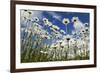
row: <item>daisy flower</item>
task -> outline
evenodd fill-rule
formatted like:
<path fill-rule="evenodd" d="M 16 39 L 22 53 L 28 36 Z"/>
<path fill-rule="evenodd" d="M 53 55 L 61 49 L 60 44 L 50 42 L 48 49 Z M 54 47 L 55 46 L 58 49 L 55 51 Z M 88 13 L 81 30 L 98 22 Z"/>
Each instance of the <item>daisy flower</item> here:
<path fill-rule="evenodd" d="M 47 24 L 49 27 L 53 25 L 51 22 L 47 22 L 49 23 Z"/>
<path fill-rule="evenodd" d="M 39 22 L 39 18 L 38 17 L 34 17 L 33 20 L 35 22 Z"/>
<path fill-rule="evenodd" d="M 55 29 L 54 28 L 50 28 L 50 30 L 55 32 Z"/>
<path fill-rule="evenodd" d="M 41 50 L 40 53 L 44 53 L 45 52 Z"/>
<path fill-rule="evenodd" d="M 66 25 L 70 23 L 69 19 L 68 18 L 64 18 L 62 21 L 62 23 Z"/>
<path fill-rule="evenodd" d="M 86 32 L 85 29 L 81 29 L 80 32 L 82 34 L 84 34 Z"/>
<path fill-rule="evenodd" d="M 68 41 L 73 37 L 71 35 L 67 35 L 63 38 L 66 39 Z"/>
<path fill-rule="evenodd" d="M 60 28 L 58 26 L 54 25 L 52 25 L 52 28 L 56 29 L 54 30 L 59 30 Z"/>
<path fill-rule="evenodd" d="M 38 26 L 39 24 L 34 22 L 33 25 L 33 29 L 34 27 L 34 26 Z"/>
<path fill-rule="evenodd" d="M 66 33 L 64 30 L 60 30 L 61 33 L 64 34 Z"/>
<path fill-rule="evenodd" d="M 85 31 L 88 32 L 89 32 L 89 27 L 85 27 Z"/>
<path fill-rule="evenodd" d="M 53 44 L 52 43 L 51 48 L 56 49 L 57 49 L 57 45 Z"/>
<path fill-rule="evenodd" d="M 84 24 L 80 21 L 78 17 L 73 17 L 72 20 L 74 29 L 76 29 L 74 30 L 79 32 L 83 27 L 84 29 Z"/>
<path fill-rule="evenodd" d="M 76 22 L 79 21 L 79 18 L 75 16 L 72 18 L 72 22 Z"/>
<path fill-rule="evenodd" d="M 88 23 L 84 23 L 84 24 L 86 27 L 90 25 Z"/>
<path fill-rule="evenodd" d="M 49 22 L 47 18 L 43 18 L 43 21 L 46 26 Z"/>

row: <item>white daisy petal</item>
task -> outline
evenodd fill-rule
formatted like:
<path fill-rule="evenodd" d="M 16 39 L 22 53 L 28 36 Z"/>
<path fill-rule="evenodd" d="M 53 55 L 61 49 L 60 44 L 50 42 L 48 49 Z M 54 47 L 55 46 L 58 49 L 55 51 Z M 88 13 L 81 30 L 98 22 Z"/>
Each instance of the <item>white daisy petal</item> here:
<path fill-rule="evenodd" d="M 75 16 L 72 18 L 72 22 L 76 22 L 80 19 L 79 18 Z"/>
<path fill-rule="evenodd" d="M 52 25 L 52 28 L 56 29 L 54 30 L 59 30 L 60 28 L 58 26 L 54 25 Z"/>
<path fill-rule="evenodd" d="M 62 22 L 62 23 L 66 25 L 70 23 L 70 22 L 68 18 L 64 18 Z"/>
<path fill-rule="evenodd" d="M 64 30 L 60 30 L 61 33 L 65 34 L 66 32 Z"/>
<path fill-rule="evenodd" d="M 46 26 L 49 22 L 47 18 L 43 18 L 43 21 Z"/>
<path fill-rule="evenodd" d="M 33 20 L 35 22 L 39 22 L 39 18 L 38 17 L 34 17 Z"/>

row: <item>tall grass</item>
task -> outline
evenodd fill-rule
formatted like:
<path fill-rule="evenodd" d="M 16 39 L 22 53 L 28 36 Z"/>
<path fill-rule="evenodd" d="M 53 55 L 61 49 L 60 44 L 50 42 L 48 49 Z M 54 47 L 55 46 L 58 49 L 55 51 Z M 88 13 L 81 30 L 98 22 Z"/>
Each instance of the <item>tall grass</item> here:
<path fill-rule="evenodd" d="M 32 33 L 30 33 L 30 34 L 26 39 L 25 41 L 21 41 L 21 45 L 22 43 L 21 47 L 22 51 L 21 49 L 21 61 L 22 63 L 33 62 L 40 62 L 55 61 L 63 61 L 78 60 L 84 60 L 89 59 L 89 51 L 86 52 L 86 56 L 84 51 L 83 53 L 80 54 L 82 55 L 77 54 L 73 55 L 75 56 L 71 58 L 69 57 L 68 59 L 68 52 L 70 51 L 60 52 L 63 50 L 60 51 L 56 49 L 54 49 L 51 51 L 49 51 L 50 47 L 44 47 L 42 44 L 42 47 L 41 45 L 40 41 L 41 42 L 39 38 L 37 39 L 36 40 L 36 46 L 41 46 L 41 47 L 39 48 L 35 47 L 37 48 L 34 48 L 32 47 L 34 43 L 34 41 L 32 41 Z M 41 53 L 41 51 L 45 52 L 47 53 Z M 64 54 L 66 55 L 63 55 Z"/>

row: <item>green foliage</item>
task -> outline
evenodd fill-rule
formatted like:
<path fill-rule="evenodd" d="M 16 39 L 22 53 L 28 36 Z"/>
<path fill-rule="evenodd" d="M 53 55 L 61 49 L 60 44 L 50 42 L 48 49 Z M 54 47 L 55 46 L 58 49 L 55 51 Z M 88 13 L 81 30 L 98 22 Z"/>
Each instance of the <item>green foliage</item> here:
<path fill-rule="evenodd" d="M 26 41 L 21 41 L 21 63 L 36 62 L 40 62 L 55 61 L 63 61 L 78 60 L 84 60 L 89 59 L 89 52 L 86 52 L 86 55 L 83 51 L 83 53 L 81 53 L 81 55 L 76 54 L 76 49 L 75 52 L 74 50 L 75 54 L 74 56 L 76 56 L 72 58 L 68 58 L 68 54 L 67 51 L 65 56 L 61 55 L 64 53 L 60 53 L 62 54 L 58 56 L 56 49 L 54 50 L 53 54 L 47 54 L 49 53 L 48 49 L 50 49 L 50 46 L 47 47 L 43 46 L 42 42 L 40 40 L 42 39 L 36 39 L 36 43 L 35 44 L 36 46 L 40 46 L 40 48 L 36 48 L 38 47 L 34 48 L 32 47 L 34 43 L 34 41 L 32 41 L 32 32 L 28 35 L 30 36 L 26 36 L 28 37 L 24 40 Z M 45 51 L 43 52 L 47 51 L 47 53 L 41 53 L 41 51 Z"/>
<path fill-rule="evenodd" d="M 62 56 L 61 58 L 53 58 L 53 56 L 49 56 L 48 52 L 47 54 L 41 53 L 40 54 L 41 49 L 37 48 L 38 49 L 28 49 L 28 51 L 24 51 L 21 55 L 21 61 L 22 63 L 33 62 L 41 62 L 54 61 L 63 61 L 76 60 L 84 60 L 89 59 L 89 55 L 84 56 L 76 55 L 75 58 L 73 58 L 67 59 L 67 58 Z M 56 54 L 55 53 L 55 55 L 56 55 Z"/>

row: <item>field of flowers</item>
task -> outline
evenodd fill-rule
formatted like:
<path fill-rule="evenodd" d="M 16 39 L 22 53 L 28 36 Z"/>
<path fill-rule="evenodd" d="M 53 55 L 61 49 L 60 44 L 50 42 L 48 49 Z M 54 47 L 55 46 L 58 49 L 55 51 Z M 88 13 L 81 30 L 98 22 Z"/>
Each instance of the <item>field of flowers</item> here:
<path fill-rule="evenodd" d="M 21 61 L 22 63 L 33 62 L 38 62 L 55 61 L 62 61 L 79 60 L 85 60 L 89 59 L 89 51 L 90 53 L 89 46 L 89 40 L 90 42 L 89 35 L 89 23 L 85 23 L 81 22 L 81 21 L 78 16 L 73 16 L 71 20 L 68 18 L 63 18 L 61 22 L 62 22 L 62 24 L 65 28 L 65 30 L 61 28 L 52 22 L 51 22 L 49 18 L 44 17 L 41 19 L 40 20 L 38 16 L 34 16 L 34 11 L 30 10 L 21 10 L 21 19 L 20 17 L 21 25 L 21 44 Z M 69 32 L 67 25 L 70 25 L 70 23 L 73 23 L 74 30 L 71 31 L 71 33 L 67 33 Z"/>

